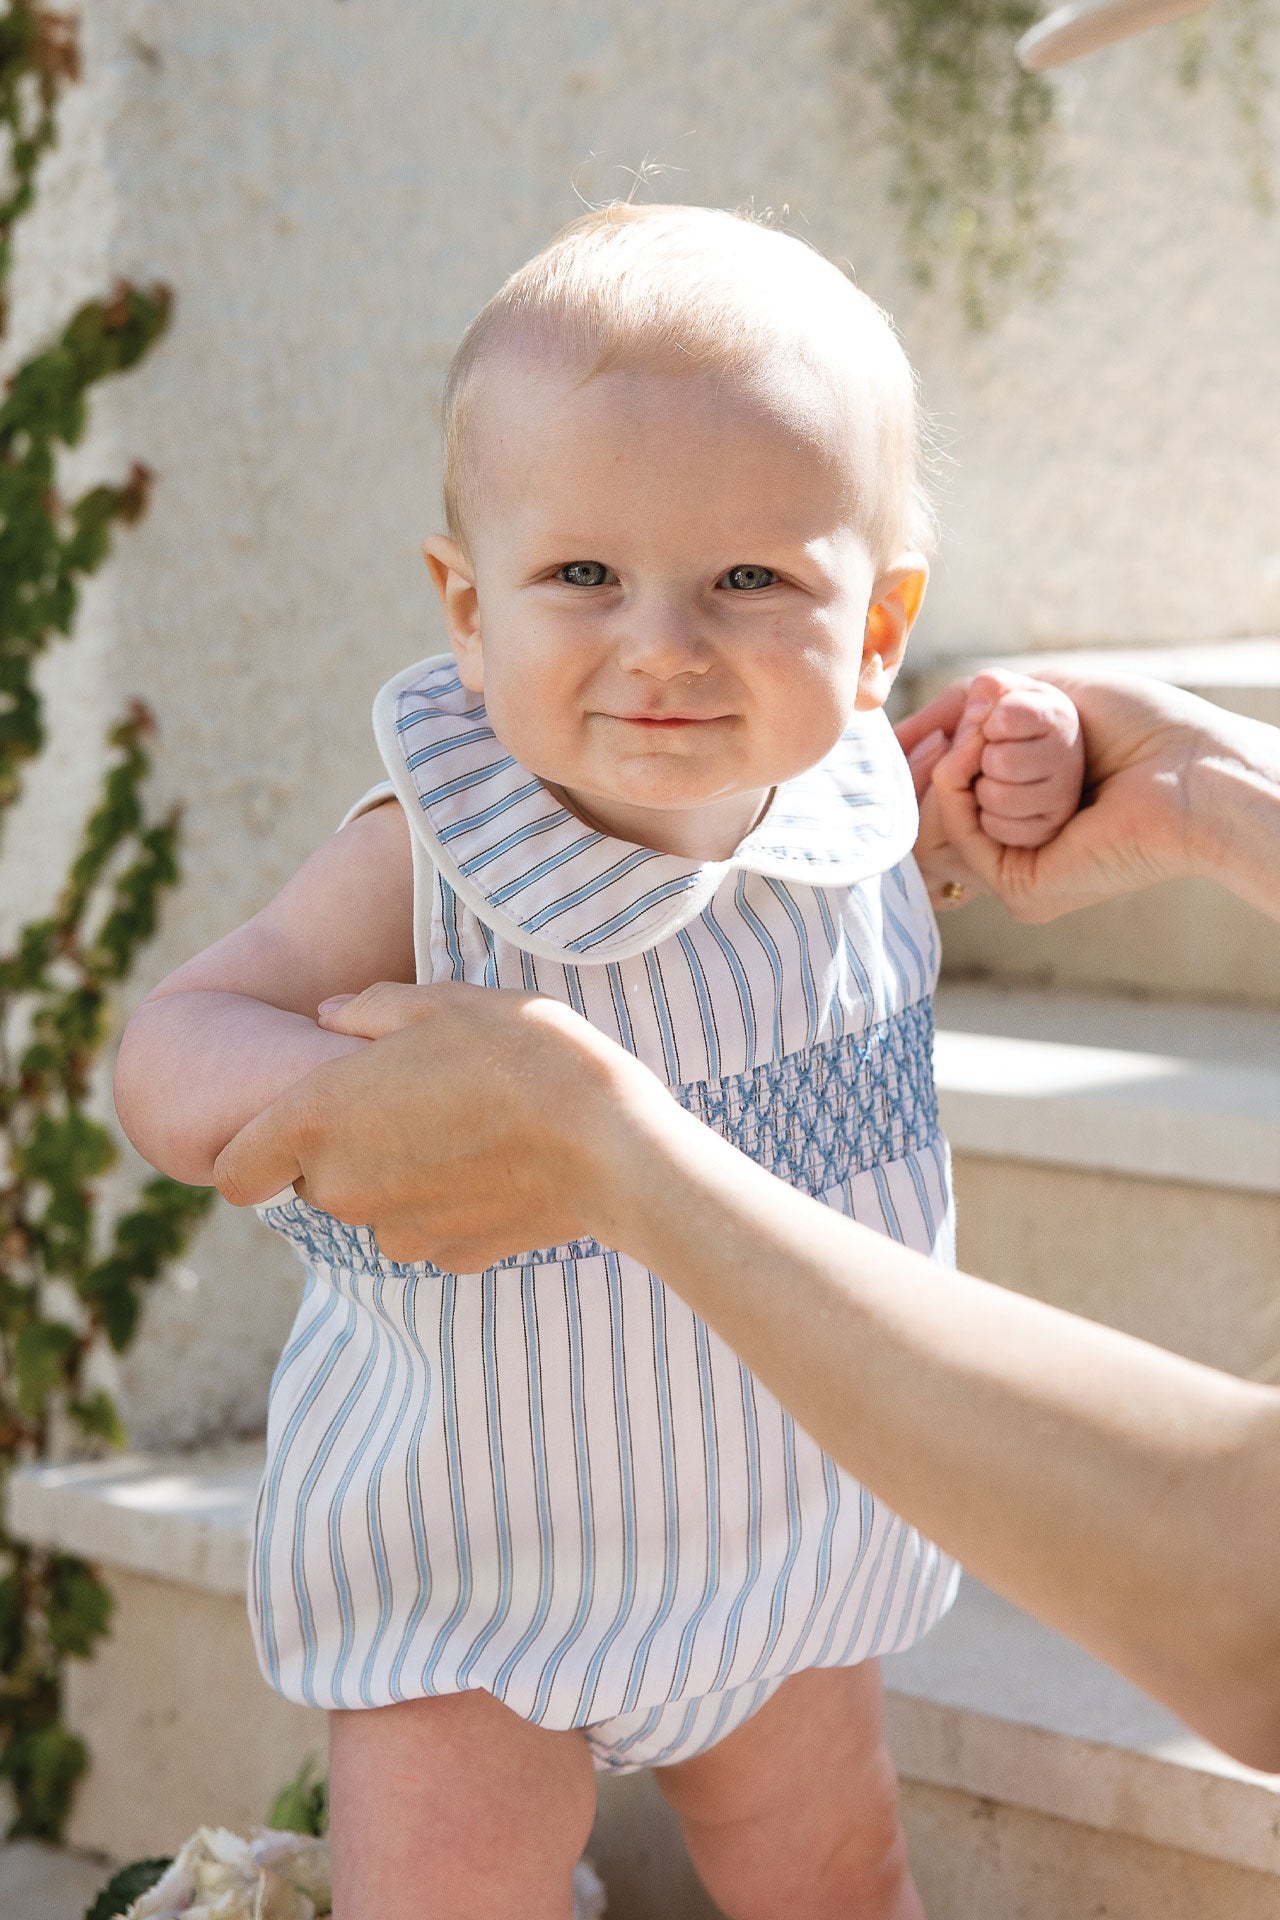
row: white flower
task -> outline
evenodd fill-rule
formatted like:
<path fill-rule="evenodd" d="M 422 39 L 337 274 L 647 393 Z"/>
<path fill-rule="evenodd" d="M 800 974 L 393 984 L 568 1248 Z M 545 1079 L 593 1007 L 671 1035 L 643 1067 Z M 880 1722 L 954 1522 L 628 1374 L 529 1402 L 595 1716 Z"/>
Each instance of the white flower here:
<path fill-rule="evenodd" d="M 320 1920 L 331 1914 L 332 1904 L 327 1840 L 261 1828 L 247 1841 L 223 1828 L 202 1828 L 186 1842 L 159 1882 L 132 1904 L 123 1920 Z M 605 1890 L 589 1862 L 582 1860 L 574 1873 L 574 1920 L 600 1920 L 605 1911 Z"/>
<path fill-rule="evenodd" d="M 605 1913 L 607 1900 L 605 1888 L 590 1862 L 585 1858 L 580 1860 L 575 1868 L 573 1883 L 574 1905 L 574 1920 L 600 1920 Z"/>
<path fill-rule="evenodd" d="M 223 1829 L 201 1828 L 183 1847 L 160 1881 L 131 1905 L 125 1920 L 314 1920 L 331 1912 L 327 1843 L 309 1836 L 259 1830 L 249 1842 Z"/>

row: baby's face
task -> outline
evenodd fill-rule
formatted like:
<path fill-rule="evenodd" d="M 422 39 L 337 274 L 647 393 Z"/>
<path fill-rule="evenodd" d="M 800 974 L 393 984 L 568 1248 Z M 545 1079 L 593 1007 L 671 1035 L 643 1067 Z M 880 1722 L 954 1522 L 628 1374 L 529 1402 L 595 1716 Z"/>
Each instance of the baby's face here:
<path fill-rule="evenodd" d="M 699 858 L 726 857 L 760 814 L 772 787 L 824 758 L 856 709 L 882 703 L 924 583 L 917 557 L 880 579 L 855 524 L 856 464 L 848 432 L 824 427 L 820 413 L 712 376 L 610 371 L 581 384 L 566 371 L 495 369 L 469 446 L 479 468 L 466 552 L 443 538 L 426 543 L 465 685 L 482 694 L 494 732 L 509 751 L 588 819 L 616 836 Z"/>

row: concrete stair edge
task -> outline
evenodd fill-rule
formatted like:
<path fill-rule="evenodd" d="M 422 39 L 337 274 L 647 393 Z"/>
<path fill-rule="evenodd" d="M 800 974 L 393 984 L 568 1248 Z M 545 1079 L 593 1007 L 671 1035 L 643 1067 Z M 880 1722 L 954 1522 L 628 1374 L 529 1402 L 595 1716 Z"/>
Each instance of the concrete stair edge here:
<path fill-rule="evenodd" d="M 954 1612 L 914 1650 L 886 1661 L 886 1729 L 902 1777 L 1269 1873 L 1280 1874 L 1280 1776 L 1260 1774 L 1212 1748 L 1121 1677 L 974 1580 L 964 1581 Z"/>
<path fill-rule="evenodd" d="M 935 651 L 915 657 L 909 654 L 901 674 L 894 709 L 902 712 L 933 697 L 953 681 L 992 665 L 1031 675 L 1053 669 L 1141 675 L 1192 691 L 1227 709 L 1280 725 L 1280 637 L 1260 636 L 1186 644 L 1060 647 L 1005 653 L 968 648 L 952 653 Z"/>
<path fill-rule="evenodd" d="M 91 1561 L 225 1595 L 241 1596 L 245 1592 L 254 1497 L 264 1458 L 261 1441 L 240 1441 L 188 1454 L 152 1455 L 136 1452 L 95 1462 L 21 1467 L 10 1474 L 6 1523 L 17 1537 L 39 1546 L 73 1552 Z"/>
<path fill-rule="evenodd" d="M 1059 990 L 945 983 L 939 992 L 936 1070 L 942 1123 L 955 1151 L 1270 1194 L 1280 1193 L 1280 1042 L 1272 1019 L 1251 1011 L 1184 1004 L 1135 1002 L 1117 994 L 1090 996 Z"/>

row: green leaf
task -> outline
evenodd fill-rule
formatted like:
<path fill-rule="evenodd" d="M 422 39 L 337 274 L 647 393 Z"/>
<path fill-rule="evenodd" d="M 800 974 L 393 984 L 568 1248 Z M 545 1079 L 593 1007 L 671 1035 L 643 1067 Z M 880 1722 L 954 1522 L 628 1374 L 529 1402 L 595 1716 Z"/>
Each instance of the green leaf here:
<path fill-rule="evenodd" d="M 75 1786 L 88 1764 L 87 1751 L 82 1741 L 59 1725 L 51 1724 L 13 1740 L 0 1757 L 0 1772 L 13 1783 L 18 1810 L 8 1829 L 7 1838 L 31 1838 L 53 1841 L 60 1839 Z"/>
<path fill-rule="evenodd" d="M 101 1327 L 115 1351 L 124 1351 L 133 1335 L 141 1311 L 135 1271 L 122 1259 L 112 1258 L 100 1263 L 79 1281 L 78 1290 L 94 1311 Z"/>
<path fill-rule="evenodd" d="M 50 1640 L 58 1653 L 65 1656 L 87 1657 L 108 1628 L 112 1607 L 111 1594 L 81 1560 L 67 1555 L 57 1555 L 51 1560 L 47 1578 L 46 1625 Z"/>
<path fill-rule="evenodd" d="M 267 1823 L 270 1828 L 283 1831 L 321 1836 L 327 1832 L 328 1822 L 327 1779 L 322 1774 L 313 1780 L 312 1775 L 318 1763 L 315 1754 L 311 1753 L 305 1759 L 297 1775 L 281 1790 L 272 1804 Z"/>
<path fill-rule="evenodd" d="M 56 1190 L 78 1185 L 108 1171 L 116 1156 L 116 1149 L 105 1127 L 75 1108 L 58 1117 L 41 1114 L 33 1125 L 29 1139 L 18 1155 L 19 1170 L 25 1178 L 45 1181 Z"/>
<path fill-rule="evenodd" d="M 129 1260 L 136 1271 L 148 1278 L 154 1277 L 163 1262 L 175 1258 L 187 1242 L 193 1226 L 207 1213 L 216 1198 L 216 1188 L 191 1186 L 162 1176 L 145 1183 L 138 1206 L 118 1220 L 115 1230 L 115 1256 Z"/>
<path fill-rule="evenodd" d="M 123 1447 L 127 1440 L 127 1434 L 117 1409 L 109 1394 L 100 1390 L 86 1399 L 71 1401 L 68 1410 L 86 1436 L 106 1441 L 113 1448 Z"/>
<path fill-rule="evenodd" d="M 33 1321 L 22 1329 L 15 1344 L 15 1362 L 18 1384 L 18 1401 L 21 1411 L 30 1418 L 37 1419 L 44 1414 L 50 1395 L 67 1381 L 73 1360 L 79 1348 L 78 1337 L 73 1329 L 61 1322 Z"/>
<path fill-rule="evenodd" d="M 10 1674 L 19 1666 L 26 1638 L 26 1622 L 22 1582 L 15 1569 L 0 1580 L 0 1673 Z"/>
<path fill-rule="evenodd" d="M 136 1861 L 120 1869 L 107 1884 L 84 1914 L 83 1920 L 111 1920 L 127 1911 L 132 1904 L 159 1881 L 172 1862 L 167 1856 Z"/>

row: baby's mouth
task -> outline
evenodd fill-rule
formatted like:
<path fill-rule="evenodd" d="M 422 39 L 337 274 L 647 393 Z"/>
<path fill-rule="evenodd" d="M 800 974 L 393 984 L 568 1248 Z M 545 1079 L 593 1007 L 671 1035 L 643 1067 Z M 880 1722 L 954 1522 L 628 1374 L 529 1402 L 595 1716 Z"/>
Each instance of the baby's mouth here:
<path fill-rule="evenodd" d="M 652 729 L 678 728 L 713 724 L 731 717 L 723 714 L 615 714 L 604 716 L 626 724 Z"/>

